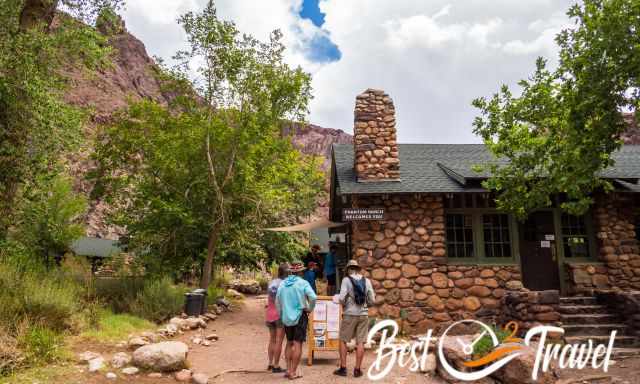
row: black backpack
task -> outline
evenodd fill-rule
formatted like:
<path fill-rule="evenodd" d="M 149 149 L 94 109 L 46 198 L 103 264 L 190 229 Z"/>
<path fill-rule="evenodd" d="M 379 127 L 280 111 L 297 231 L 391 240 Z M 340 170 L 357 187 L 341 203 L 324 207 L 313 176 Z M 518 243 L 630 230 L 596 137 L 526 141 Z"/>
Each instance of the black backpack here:
<path fill-rule="evenodd" d="M 365 305 L 367 297 L 366 296 L 366 280 L 364 277 L 360 280 L 356 280 L 350 276 L 348 276 L 353 288 L 354 296 L 354 300 L 357 305 Z"/>

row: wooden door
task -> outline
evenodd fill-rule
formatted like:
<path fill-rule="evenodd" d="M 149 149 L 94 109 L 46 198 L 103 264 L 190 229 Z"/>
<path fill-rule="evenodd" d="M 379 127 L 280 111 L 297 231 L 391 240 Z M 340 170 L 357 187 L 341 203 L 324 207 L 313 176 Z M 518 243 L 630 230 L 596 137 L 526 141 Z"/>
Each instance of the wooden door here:
<path fill-rule="evenodd" d="M 559 290 L 560 286 L 555 236 L 555 230 L 553 217 L 553 213 L 548 211 L 534 212 L 528 218 L 521 226 L 519 243 L 523 281 L 524 286 L 531 290 Z"/>

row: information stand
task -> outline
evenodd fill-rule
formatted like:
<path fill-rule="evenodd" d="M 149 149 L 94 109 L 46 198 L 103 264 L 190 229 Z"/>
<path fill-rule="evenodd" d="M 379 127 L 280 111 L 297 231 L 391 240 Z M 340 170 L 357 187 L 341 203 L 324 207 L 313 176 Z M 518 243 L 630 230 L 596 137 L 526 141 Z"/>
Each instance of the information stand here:
<path fill-rule="evenodd" d="M 309 320 L 307 333 L 308 355 L 308 366 L 313 365 L 314 352 L 319 351 L 339 351 L 339 332 L 342 315 L 342 309 L 340 303 L 333 303 L 333 297 L 329 296 L 318 296 L 315 307 L 313 312 L 309 314 Z"/>

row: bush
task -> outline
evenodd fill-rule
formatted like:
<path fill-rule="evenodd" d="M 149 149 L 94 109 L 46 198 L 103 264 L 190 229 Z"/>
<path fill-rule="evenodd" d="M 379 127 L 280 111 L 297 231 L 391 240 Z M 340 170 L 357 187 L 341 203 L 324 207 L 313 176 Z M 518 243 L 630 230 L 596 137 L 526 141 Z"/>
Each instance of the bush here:
<path fill-rule="evenodd" d="M 63 355 L 62 351 L 63 341 L 63 337 L 58 333 L 45 327 L 39 326 L 34 326 L 26 330 L 19 340 L 20 347 L 26 352 L 27 361 L 34 364 L 51 363 L 55 362 L 61 359 Z"/>
<path fill-rule="evenodd" d="M 187 287 L 174 285 L 169 277 L 165 277 L 158 280 L 147 280 L 141 292 L 139 292 L 131 309 L 131 313 L 145 319 L 157 322 L 162 322 L 177 314 L 181 313 L 184 305 L 184 294 L 188 291 Z"/>
<path fill-rule="evenodd" d="M 71 318 L 81 307 L 79 300 L 80 288 L 74 281 L 58 271 L 48 272 L 41 270 L 22 270 L 10 262 L 2 262 L 0 266 L 0 323 L 10 328 L 27 318 L 30 322 L 40 324 L 54 331 L 62 331 L 69 328 Z"/>
<path fill-rule="evenodd" d="M 93 284 L 95 292 L 95 299 L 105 304 L 115 313 L 122 313 L 131 312 L 139 293 L 143 290 L 145 283 L 144 278 L 130 277 L 119 277 L 117 278 L 98 278 L 94 280 Z"/>
<path fill-rule="evenodd" d="M 0 377 L 9 375 L 24 365 L 26 358 L 22 350 L 19 348 L 17 339 L 9 333 L 9 330 L 0 325 Z"/>

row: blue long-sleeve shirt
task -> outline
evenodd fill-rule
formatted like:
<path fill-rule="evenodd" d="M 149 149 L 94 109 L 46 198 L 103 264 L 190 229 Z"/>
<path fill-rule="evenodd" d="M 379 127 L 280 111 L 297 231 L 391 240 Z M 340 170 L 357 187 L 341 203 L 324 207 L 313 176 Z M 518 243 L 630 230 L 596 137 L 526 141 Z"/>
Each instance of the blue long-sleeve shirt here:
<path fill-rule="evenodd" d="M 304 309 L 311 311 L 314 309 L 317 297 L 315 293 L 308 282 L 298 276 L 292 275 L 279 285 L 276 297 L 276 304 L 280 318 L 285 326 L 295 326 L 298 322 Z"/>

